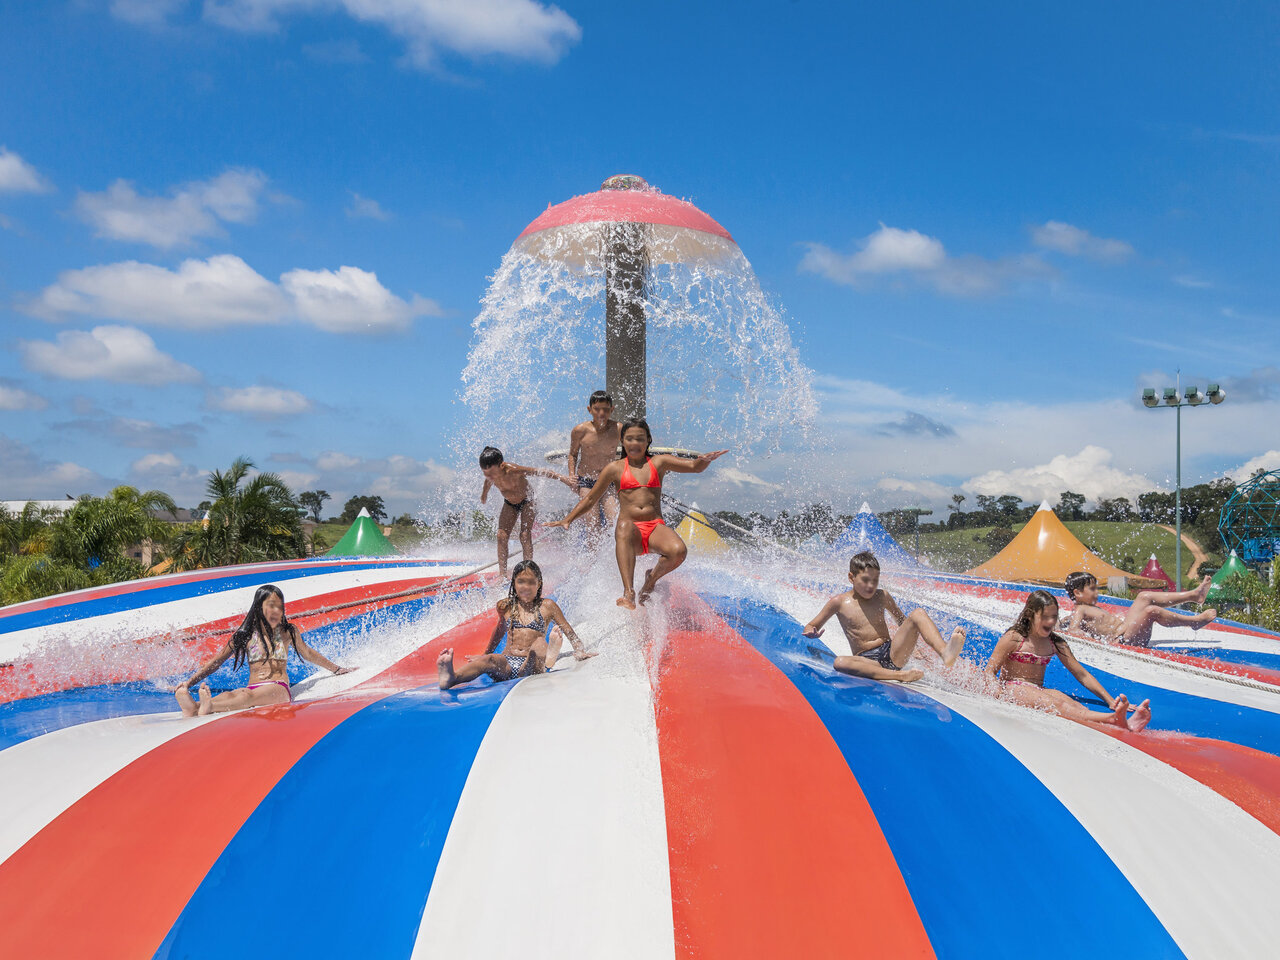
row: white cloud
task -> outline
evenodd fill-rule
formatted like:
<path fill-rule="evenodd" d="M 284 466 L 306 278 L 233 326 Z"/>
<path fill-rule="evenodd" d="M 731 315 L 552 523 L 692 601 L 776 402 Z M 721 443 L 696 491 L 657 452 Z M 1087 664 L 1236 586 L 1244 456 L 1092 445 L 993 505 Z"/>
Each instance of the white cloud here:
<path fill-rule="evenodd" d="M 913 498 L 926 500 L 931 503 L 948 500 L 954 489 L 930 480 L 921 479 L 915 480 L 907 480 L 895 477 L 885 477 L 877 481 L 876 488 L 881 491 L 892 494 L 905 494 L 908 500 Z"/>
<path fill-rule="evenodd" d="M 1280 470 L 1280 450 L 1270 450 L 1247 461 L 1237 468 L 1229 472 L 1229 476 L 1237 483 L 1242 483 L 1251 478 L 1254 472 L 1259 469 L 1266 471 Z"/>
<path fill-rule="evenodd" d="M 314 473 L 300 471 L 283 470 L 275 472 L 290 489 L 296 495 L 301 492 L 315 487 L 318 476 Z"/>
<path fill-rule="evenodd" d="M 281 29 L 281 20 L 288 15 L 304 15 L 341 10 L 354 20 L 382 27 L 406 43 L 408 61 L 420 69 L 435 66 L 443 50 L 471 57 L 503 56 L 554 64 L 581 36 L 581 26 L 568 14 L 557 6 L 529 0 L 471 0 L 465 4 L 454 0 L 204 0 L 203 15 L 208 22 L 245 32 L 272 32 Z M 169 0 L 113 0 L 112 10 L 119 18 L 138 23 L 155 23 L 183 5 Z"/>
<path fill-rule="evenodd" d="M 258 386 L 251 386 L 242 388 L 223 388 L 209 393 L 208 404 L 213 409 L 243 414 L 259 418 L 269 418 L 298 415 L 312 409 L 312 402 L 300 392 L 281 388 Z"/>
<path fill-rule="evenodd" d="M 267 183 L 266 175 L 256 170 L 232 168 L 209 180 L 192 182 L 171 188 L 167 196 L 140 195 L 130 181 L 117 180 L 101 193 L 79 192 L 75 209 L 82 220 L 94 227 L 97 237 L 144 243 L 163 249 L 190 244 L 196 237 L 224 236 L 223 223 L 247 223 L 256 217 L 260 197 Z"/>
<path fill-rule="evenodd" d="M 89 331 L 66 331 L 58 334 L 56 342 L 38 341 L 18 341 L 27 368 L 53 378 L 73 380 L 101 379 L 114 382 L 153 385 L 175 382 L 195 382 L 202 378 L 197 370 L 158 350 L 152 338 L 136 328 L 121 326 L 98 326 Z"/>
<path fill-rule="evenodd" d="M 1190 274 L 1174 275 L 1173 282 L 1178 285 L 1190 289 L 1208 289 L 1214 286 L 1212 282 Z"/>
<path fill-rule="evenodd" d="M 0 487 L 6 499 L 60 499 L 67 495 L 77 496 L 86 492 L 101 491 L 105 486 L 103 479 L 93 471 L 76 463 L 45 459 L 24 444 L 0 433 Z"/>
<path fill-rule="evenodd" d="M 1065 489 L 1083 494 L 1089 501 L 1121 496 L 1134 500 L 1140 494 L 1156 488 L 1154 482 L 1142 475 L 1118 469 L 1111 464 L 1113 456 L 1110 450 L 1094 445 L 1087 445 L 1078 454 L 1054 456 L 1048 463 L 1031 467 L 989 471 L 964 482 L 962 489 L 970 493 L 997 496 L 1012 492 L 1027 501 L 1053 500 Z"/>
<path fill-rule="evenodd" d="M 858 250 L 849 254 L 842 254 L 820 243 L 808 243 L 798 268 L 802 272 L 814 273 L 836 283 L 860 288 L 876 277 L 896 276 L 923 283 L 946 295 L 971 296 L 995 293 L 1008 283 L 1021 279 L 1048 275 L 1052 271 L 1035 256 L 1022 256 L 992 260 L 973 255 L 950 256 L 941 241 L 917 231 L 891 227 L 882 223 L 877 231 L 860 241 Z"/>
<path fill-rule="evenodd" d="M 203 260 L 187 259 L 175 269 L 131 261 L 66 271 L 25 307 L 28 312 L 54 321 L 68 314 L 186 329 L 220 329 L 234 325 L 269 324 L 298 319 L 330 332 L 376 334 L 406 330 L 415 316 L 440 316 L 443 312 L 436 302 L 416 295 L 406 302 L 381 285 L 375 273 L 346 265 L 335 271 L 295 269 L 282 275 L 279 284 L 272 283 L 235 255 L 225 254 Z"/>
<path fill-rule="evenodd" d="M 139 487 L 163 490 L 175 499 L 179 506 L 193 506 L 206 498 L 206 485 L 208 472 L 193 465 L 182 462 L 176 455 L 170 452 L 146 454 L 131 464 L 129 475 L 130 482 Z"/>
<path fill-rule="evenodd" d="M 42 410 L 48 406 L 47 400 L 18 386 L 11 381 L 0 380 L 0 411 Z"/>
<path fill-rule="evenodd" d="M 1062 222 L 1053 220 L 1032 228 L 1032 240 L 1037 246 L 1073 256 L 1084 256 L 1091 259 L 1112 262 L 1122 261 L 1132 255 L 1134 251 L 1131 245 L 1121 240 L 1098 237 L 1081 228 Z"/>
<path fill-rule="evenodd" d="M 335 451 L 325 451 L 315 461 L 317 468 L 326 471 L 336 471 L 349 470 L 361 464 L 361 459 L 350 455 Z"/>
<path fill-rule="evenodd" d="M 70 431 L 108 439 L 125 447 L 147 449 L 164 449 L 194 445 L 199 435 L 204 434 L 204 427 L 196 423 L 189 422 L 165 426 L 146 420 L 127 417 L 99 417 L 90 416 L 54 424 L 51 429 L 58 431 Z"/>
<path fill-rule="evenodd" d="M 367 458 L 331 449 L 322 453 L 312 462 L 298 462 L 299 458 L 289 455 L 286 460 L 292 467 L 288 474 L 297 481 L 289 483 L 293 489 L 325 489 L 332 494 L 335 513 L 351 495 L 374 495 L 383 497 L 390 515 L 416 511 L 423 501 L 445 489 L 452 489 L 457 480 L 455 470 L 431 460 L 420 460 L 404 455 L 396 454 L 383 458 Z"/>
<path fill-rule="evenodd" d="M 385 221 L 391 219 L 391 214 L 384 210 L 376 200 L 363 196 L 351 190 L 352 203 L 346 209 L 347 216 L 352 219 L 363 218 Z"/>
<path fill-rule="evenodd" d="M 22 192 L 35 193 L 46 192 L 53 189 L 47 180 L 39 174 L 37 170 L 20 156 L 6 147 L 0 146 L 0 192 Z"/>

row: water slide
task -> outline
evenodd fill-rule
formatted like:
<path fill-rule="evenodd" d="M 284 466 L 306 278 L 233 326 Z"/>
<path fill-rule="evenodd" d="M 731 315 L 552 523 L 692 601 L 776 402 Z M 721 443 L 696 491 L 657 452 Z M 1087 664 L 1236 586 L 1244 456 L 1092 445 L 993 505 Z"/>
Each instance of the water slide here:
<path fill-rule="evenodd" d="M 1280 934 L 1280 919 L 1269 906 L 1280 872 L 1280 690 L 1080 652 L 1107 687 L 1153 698 L 1157 718 L 1148 734 L 1092 730 L 980 695 L 969 667 L 907 687 L 839 676 L 799 632 L 824 593 L 812 578 L 696 556 L 638 616 L 612 606 L 613 571 L 553 554 L 549 565 L 568 572 L 551 590 L 599 658 L 561 661 L 549 675 L 438 691 L 434 658 L 444 646 L 477 653 L 489 635 L 495 588 L 466 575 L 443 591 L 380 603 L 376 598 L 466 574 L 468 563 L 385 561 L 269 565 L 47 603 L 43 628 L 28 609 L 4 638 L 21 634 L 27 663 L 52 666 L 60 651 L 102 648 L 111 671 L 127 661 L 111 617 L 128 607 L 136 624 L 180 623 L 189 635 L 230 621 L 264 577 L 283 585 L 292 611 L 365 601 L 317 616 L 307 639 L 325 652 L 361 666 L 352 676 L 300 678 L 296 703 L 184 720 L 145 656 L 133 659 L 137 675 L 29 695 L 8 687 L 0 721 L 0 956 L 203 957 L 253 949 L 263 933 L 229 921 L 228 908 L 255 894 L 276 897 L 286 922 L 269 932 L 271 952 L 287 957 L 930 957 L 1042 956 L 1081 957 L 1101 943 L 1130 957 L 1265 956 Z M 903 576 L 888 583 L 906 608 L 923 604 L 942 623 L 966 623 L 974 662 L 983 661 L 999 631 L 977 618 L 979 586 Z M 998 909 L 994 924 L 973 923 L 1025 890 L 1060 890 L 1069 908 Z M 1055 665 L 1048 682 L 1072 691 L 1074 682 Z M 832 653 L 849 652 L 827 631 Z"/>

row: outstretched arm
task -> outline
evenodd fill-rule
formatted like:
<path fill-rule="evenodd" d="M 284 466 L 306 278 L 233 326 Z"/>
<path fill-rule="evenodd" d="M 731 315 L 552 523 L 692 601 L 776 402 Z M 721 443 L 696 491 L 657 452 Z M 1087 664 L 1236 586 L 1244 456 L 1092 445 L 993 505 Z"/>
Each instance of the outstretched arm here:
<path fill-rule="evenodd" d="M 616 466 L 616 462 L 607 466 L 601 473 L 596 483 L 590 490 L 587 496 L 579 501 L 562 520 L 547 522 L 543 526 L 550 527 L 562 527 L 567 529 L 574 520 L 590 511 L 601 499 L 618 476 L 621 468 Z"/>
<path fill-rule="evenodd" d="M 303 659 L 309 662 L 328 670 L 335 675 L 350 673 L 355 668 L 341 667 L 331 661 L 322 654 L 312 648 L 303 640 L 299 631 L 294 626 L 293 631 L 294 647 Z"/>
<path fill-rule="evenodd" d="M 816 638 L 821 636 L 824 624 L 836 613 L 840 602 L 840 596 L 829 598 L 816 616 L 803 627 L 803 634 L 807 637 Z"/>
<path fill-rule="evenodd" d="M 528 476 L 538 476 L 557 480 L 572 488 L 576 487 L 576 482 L 569 477 L 547 468 L 524 466 L 516 464 L 508 464 L 511 468 Z"/>
<path fill-rule="evenodd" d="M 567 621 L 558 605 L 554 601 L 548 600 L 546 602 L 550 608 L 551 618 L 558 626 L 571 643 L 575 660 L 583 660 L 598 655 L 598 651 L 588 652 L 583 644 Z"/>
<path fill-rule="evenodd" d="M 1078 662 L 1068 644 L 1063 640 L 1055 639 L 1055 645 L 1059 659 L 1077 681 L 1088 690 L 1096 695 L 1110 708 L 1114 708 L 1115 700 L 1086 668 Z"/>
<path fill-rule="evenodd" d="M 180 687 L 197 685 L 218 669 L 232 654 L 232 648 L 230 640 L 222 645 L 214 655 L 192 674 L 190 678 L 178 685 Z"/>
<path fill-rule="evenodd" d="M 668 454 L 662 454 L 653 458 L 655 468 L 662 472 L 699 473 L 704 472 L 712 462 L 730 451 L 726 449 L 702 454 L 691 460 Z"/>

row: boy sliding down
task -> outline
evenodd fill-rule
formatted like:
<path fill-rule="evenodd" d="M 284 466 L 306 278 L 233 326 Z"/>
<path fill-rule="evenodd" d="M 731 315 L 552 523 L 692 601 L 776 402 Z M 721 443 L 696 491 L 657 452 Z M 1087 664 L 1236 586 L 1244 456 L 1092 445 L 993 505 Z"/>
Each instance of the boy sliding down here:
<path fill-rule="evenodd" d="M 484 448 L 479 458 L 479 464 L 485 479 L 480 499 L 481 504 L 486 503 L 490 488 L 495 487 L 503 497 L 504 503 L 499 515 L 497 538 L 497 555 L 501 576 L 507 576 L 509 538 L 518 516 L 521 522 L 520 541 L 524 561 L 531 560 L 533 555 L 532 533 L 535 521 L 535 508 L 527 477 L 531 475 L 557 479 L 573 489 L 575 485 L 569 478 L 548 469 L 523 466 L 505 462 L 500 450 L 490 446 Z"/>
<path fill-rule="evenodd" d="M 1098 605 L 1097 577 L 1086 572 L 1073 572 L 1065 579 L 1066 596 L 1077 604 L 1065 629 L 1077 629 L 1100 640 L 1143 646 L 1150 646 L 1152 626 L 1157 623 L 1168 627 L 1187 626 L 1197 629 L 1213 621 L 1217 615 L 1216 609 L 1211 608 L 1199 614 L 1187 614 L 1167 609 L 1172 604 L 1187 602 L 1204 603 L 1211 584 L 1210 577 L 1205 576 L 1196 590 L 1175 592 L 1153 591 L 1139 593 L 1126 612 L 1111 612 Z"/>
<path fill-rule="evenodd" d="M 872 552 L 864 551 L 853 556 L 849 565 L 849 578 L 853 589 L 829 599 L 817 616 L 804 626 L 804 635 L 811 638 L 820 637 L 824 623 L 835 614 L 855 655 L 835 657 L 834 669 L 847 674 L 874 679 L 909 682 L 922 678 L 922 670 L 902 670 L 915 649 L 917 640 L 922 639 L 941 656 L 944 666 L 951 666 L 959 656 L 965 639 L 965 631 L 957 626 L 945 645 L 936 625 L 921 608 L 906 617 L 886 590 L 877 589 L 881 569 Z M 886 612 L 898 622 L 897 630 L 890 636 L 886 621 Z"/>

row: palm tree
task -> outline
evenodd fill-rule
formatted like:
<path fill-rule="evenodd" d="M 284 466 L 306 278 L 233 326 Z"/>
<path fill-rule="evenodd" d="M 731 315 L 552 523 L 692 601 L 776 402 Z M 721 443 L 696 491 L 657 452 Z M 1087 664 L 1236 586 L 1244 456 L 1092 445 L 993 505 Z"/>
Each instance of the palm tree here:
<path fill-rule="evenodd" d="M 249 477 L 254 464 L 244 457 L 236 459 L 227 471 L 212 471 L 206 485 L 210 506 L 204 522 L 192 525 L 175 539 L 173 546 L 175 567 L 185 569 L 301 557 L 306 547 L 299 521 L 300 507 L 286 484 L 274 473 L 262 473 Z"/>
<path fill-rule="evenodd" d="M 125 559 L 125 551 L 146 540 L 163 543 L 170 537 L 171 525 L 153 515 L 157 511 L 166 511 L 176 516 L 176 506 L 171 497 L 162 491 L 152 490 L 141 492 L 134 487 L 122 485 L 115 488 L 104 498 L 81 497 L 61 521 L 54 525 L 52 555 L 78 565 L 93 568 Z"/>

